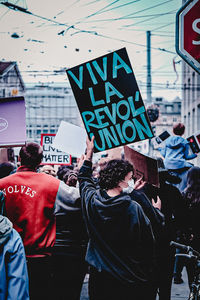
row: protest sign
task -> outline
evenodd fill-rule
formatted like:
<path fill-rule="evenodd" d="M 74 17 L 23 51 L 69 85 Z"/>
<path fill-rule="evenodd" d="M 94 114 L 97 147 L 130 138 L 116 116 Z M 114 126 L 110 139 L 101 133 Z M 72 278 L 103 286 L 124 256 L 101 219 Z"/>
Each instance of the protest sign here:
<path fill-rule="evenodd" d="M 66 71 L 84 124 L 88 135 L 90 138 L 95 134 L 95 147 L 94 152 L 98 152 L 143 140 L 152 138 L 153 134 L 147 114 L 133 71 L 125 47 L 106 55 L 74 67 Z"/>
<path fill-rule="evenodd" d="M 25 144 L 26 138 L 26 124 L 25 105 L 25 101 L 24 97 L 12 97 L 8 98 L 0 98 L 0 147 L 21 146 Z"/>
<path fill-rule="evenodd" d="M 41 134 L 41 145 L 43 149 L 43 157 L 42 164 L 47 164 L 52 165 L 50 164 L 57 165 L 71 165 L 71 155 L 70 155 L 59 150 L 52 146 L 53 145 L 53 141 L 55 137 L 55 134 Z"/>
<path fill-rule="evenodd" d="M 73 156 L 77 157 L 81 157 L 81 155 L 85 153 L 86 145 L 86 139 L 87 135 L 85 129 L 81 127 L 72 124 L 64 121 L 61 121 L 61 123 L 58 129 L 57 133 L 53 142 L 53 147 L 62 151 L 70 153 Z"/>
<path fill-rule="evenodd" d="M 189 143 L 191 149 L 193 153 L 199 153 L 200 151 L 200 133 L 195 133 L 197 134 L 194 134 L 187 138 L 187 140 Z"/>
<path fill-rule="evenodd" d="M 158 145 L 159 144 L 160 144 L 164 141 L 169 137 L 170 137 L 170 133 L 169 132 L 165 130 L 165 131 L 160 134 L 160 135 L 155 138 L 155 139 Z"/>
<path fill-rule="evenodd" d="M 151 184 L 156 186 L 159 187 L 159 183 L 158 166 L 157 160 L 150 157 L 142 154 L 132 149 L 128 146 L 124 146 L 124 151 L 125 159 L 129 161 L 134 167 L 135 173 L 134 171 L 134 176 L 138 179 L 142 177 L 144 181 Z"/>
<path fill-rule="evenodd" d="M 159 147 L 163 145 L 160 144 L 163 143 L 169 136 L 170 138 L 170 133 L 166 130 L 159 135 L 155 137 L 151 140 L 152 144 L 153 145 L 155 149 L 159 146 Z"/>

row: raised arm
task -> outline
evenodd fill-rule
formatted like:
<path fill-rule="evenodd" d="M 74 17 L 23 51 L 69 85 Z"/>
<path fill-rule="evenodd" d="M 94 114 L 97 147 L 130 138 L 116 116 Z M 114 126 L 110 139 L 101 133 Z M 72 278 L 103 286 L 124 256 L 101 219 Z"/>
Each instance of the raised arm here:
<path fill-rule="evenodd" d="M 96 192 L 96 187 L 94 182 L 92 178 L 92 160 L 94 148 L 94 135 L 91 140 L 91 142 L 88 137 L 86 143 L 87 146 L 85 159 L 83 162 L 83 164 L 79 171 L 78 177 L 80 192 L 81 197 L 84 201 L 84 199 L 88 199 L 90 196 Z M 80 167 L 81 162 L 78 163 L 80 163 L 79 165 Z M 83 161 L 83 156 L 82 159 Z"/>

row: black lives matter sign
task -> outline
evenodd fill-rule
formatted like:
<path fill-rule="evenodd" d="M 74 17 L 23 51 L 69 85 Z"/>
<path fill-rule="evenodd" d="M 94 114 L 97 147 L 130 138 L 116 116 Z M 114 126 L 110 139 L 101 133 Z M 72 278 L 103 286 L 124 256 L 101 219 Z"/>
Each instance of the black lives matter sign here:
<path fill-rule="evenodd" d="M 90 138 L 95 134 L 95 152 L 103 151 L 109 149 L 143 140 L 152 138 L 153 134 L 147 114 L 130 62 L 125 47 L 106 55 L 74 67 L 66 71 L 87 133 Z"/>
<path fill-rule="evenodd" d="M 68 154 L 61 151 L 57 149 L 52 146 L 54 138 L 55 138 L 55 134 L 41 134 L 41 145 L 43 149 L 43 157 L 42 164 L 48 164 L 59 165 L 57 164 L 66 165 L 71 165 L 71 155 Z"/>

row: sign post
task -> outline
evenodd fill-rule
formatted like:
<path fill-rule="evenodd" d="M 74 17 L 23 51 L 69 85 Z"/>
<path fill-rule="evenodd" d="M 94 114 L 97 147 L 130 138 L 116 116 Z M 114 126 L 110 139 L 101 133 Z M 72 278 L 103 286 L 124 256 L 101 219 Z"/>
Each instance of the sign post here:
<path fill-rule="evenodd" d="M 200 12 L 200 0 L 189 0 L 179 10 L 176 15 L 176 50 L 179 56 L 180 56 L 196 71 L 200 74 Z"/>

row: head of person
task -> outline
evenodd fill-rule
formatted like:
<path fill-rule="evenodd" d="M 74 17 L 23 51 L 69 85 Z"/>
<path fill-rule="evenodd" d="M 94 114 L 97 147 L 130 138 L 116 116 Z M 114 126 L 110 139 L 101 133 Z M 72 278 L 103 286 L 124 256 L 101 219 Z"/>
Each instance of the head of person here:
<path fill-rule="evenodd" d="M 72 170 L 68 170 L 68 172 L 64 175 L 63 180 L 67 185 L 71 186 L 76 187 L 78 179 L 78 171 Z"/>
<path fill-rule="evenodd" d="M 178 123 L 174 124 L 173 128 L 173 132 L 175 135 L 182 136 L 184 134 L 185 130 L 185 125 L 182 123 Z"/>
<path fill-rule="evenodd" d="M 43 152 L 42 148 L 39 144 L 32 142 L 28 143 L 26 143 L 20 150 L 19 156 L 21 163 L 22 166 L 24 166 L 28 167 L 32 169 L 36 169 L 38 167 L 42 160 L 43 156 Z"/>
<path fill-rule="evenodd" d="M 56 172 L 53 166 L 49 165 L 45 165 L 40 168 L 40 173 L 46 173 L 44 174 L 53 175 L 51 176 L 56 177 Z"/>
<path fill-rule="evenodd" d="M 185 190 L 188 199 L 189 198 L 190 198 L 192 203 L 200 203 L 200 168 L 198 167 L 193 167 L 189 169 L 187 176 L 187 186 Z"/>
<path fill-rule="evenodd" d="M 120 193 L 121 192 L 130 192 L 132 191 L 134 187 L 133 174 L 134 172 L 133 165 L 126 160 L 120 159 L 115 159 L 108 161 L 104 168 L 100 170 L 99 175 L 99 184 L 100 188 L 107 190 L 118 189 Z"/>
<path fill-rule="evenodd" d="M 15 167 L 13 163 L 9 162 L 3 162 L 5 163 L 1 163 L 0 166 L 0 179 L 5 177 L 11 174 L 15 169 Z"/>
<path fill-rule="evenodd" d="M 194 187 L 194 186 L 198 186 L 200 190 L 200 168 L 198 167 L 191 167 L 188 172 L 187 177 L 187 186 Z"/>
<path fill-rule="evenodd" d="M 59 167 L 57 172 L 57 176 L 59 180 L 64 181 L 64 178 L 65 174 L 68 174 L 69 170 L 73 170 L 73 165 L 68 165 L 70 166 L 66 165 L 62 165 L 60 166 Z"/>

